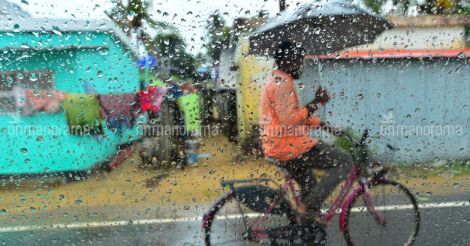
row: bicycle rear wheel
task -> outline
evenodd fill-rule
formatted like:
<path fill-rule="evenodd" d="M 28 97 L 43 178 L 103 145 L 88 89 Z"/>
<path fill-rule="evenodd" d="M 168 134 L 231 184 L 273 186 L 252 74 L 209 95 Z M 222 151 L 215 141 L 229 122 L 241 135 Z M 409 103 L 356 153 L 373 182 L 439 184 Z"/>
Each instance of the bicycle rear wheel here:
<path fill-rule="evenodd" d="M 208 215 L 208 219 L 204 228 L 205 232 L 205 242 L 207 246 L 226 245 L 277 245 L 277 242 L 271 242 L 271 238 L 256 238 L 251 229 L 253 223 L 263 215 L 252 210 L 247 207 L 241 202 L 236 199 L 233 193 L 218 202 L 218 203 Z M 261 230 L 269 230 L 272 228 L 281 228 L 284 226 L 289 229 L 295 222 L 286 215 L 280 214 L 270 214 L 265 216 L 265 220 L 260 227 Z M 288 237 L 286 239 L 286 240 L 288 246 Z M 283 245 L 281 242 L 279 245 Z"/>
<path fill-rule="evenodd" d="M 418 233 L 420 222 L 420 214 L 416 200 L 409 190 L 404 186 L 394 181 L 380 180 L 371 184 L 367 192 L 362 189 L 352 200 L 347 209 L 346 214 L 344 237 L 348 245 L 412 245 L 416 238 Z"/>

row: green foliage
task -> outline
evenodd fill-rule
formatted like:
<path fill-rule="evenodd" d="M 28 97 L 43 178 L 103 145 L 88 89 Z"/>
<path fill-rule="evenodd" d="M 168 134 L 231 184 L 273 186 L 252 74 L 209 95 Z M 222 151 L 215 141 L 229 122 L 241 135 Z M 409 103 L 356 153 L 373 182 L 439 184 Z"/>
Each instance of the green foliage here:
<path fill-rule="evenodd" d="M 336 137 L 336 140 L 335 145 L 339 148 L 349 153 L 352 153 L 353 149 L 353 142 L 359 142 L 361 137 L 351 128 L 347 128 L 343 130 L 348 135 L 352 137 L 352 141 L 345 135 Z"/>
<path fill-rule="evenodd" d="M 148 24 L 151 27 L 157 29 L 168 29 L 172 30 L 176 29 L 167 23 L 154 20 L 147 11 L 151 8 L 151 2 L 147 0 L 134 0 L 124 1 L 128 4 L 124 4 L 122 0 L 113 0 L 114 6 L 110 11 L 106 13 L 111 20 L 115 23 L 129 36 L 133 33 L 139 33 L 138 37 L 143 43 L 147 51 L 151 54 L 156 55 L 156 48 L 153 43 L 150 34 L 146 32 L 143 28 L 144 23 Z"/>
<path fill-rule="evenodd" d="M 165 57 L 169 57 L 174 54 L 178 54 L 187 47 L 183 39 L 180 35 L 179 33 L 173 32 L 171 33 L 159 33 L 153 40 L 156 45 L 161 56 Z"/>
<path fill-rule="evenodd" d="M 413 178 L 415 177 L 426 178 L 438 176 L 453 176 L 451 177 L 470 175 L 470 161 L 453 161 L 445 165 L 436 167 L 429 163 L 412 163 L 408 164 L 402 163 L 397 166 L 397 169 L 400 175 Z"/>
<path fill-rule="evenodd" d="M 462 15 L 470 15 L 470 7 L 464 6 L 458 6 L 455 11 L 455 14 Z M 468 29 L 467 31 L 468 26 L 466 26 L 466 33 L 468 33 Z"/>
<path fill-rule="evenodd" d="M 210 15 L 207 21 L 206 27 L 208 32 L 209 37 L 207 45 L 207 54 L 211 57 L 214 62 L 218 62 L 220 58 L 221 51 L 229 45 L 231 33 L 231 27 L 225 27 L 225 22 L 218 11 L 216 11 Z"/>
<path fill-rule="evenodd" d="M 364 4 L 370 9 L 377 14 L 379 14 L 381 13 L 381 9 L 384 3 L 384 1 L 382 0 L 364 0 Z"/>
<path fill-rule="evenodd" d="M 470 14 L 470 8 L 463 5 L 464 1 L 458 0 L 425 0 L 417 6 L 417 10 L 418 14 L 435 15 L 445 15 L 449 14 L 466 15 Z M 406 15 L 407 12 L 412 3 L 416 3 L 416 1 L 406 0 L 394 0 L 393 3 L 395 5 L 402 5 L 404 10 L 403 11 L 403 15 Z M 380 4 L 381 0 L 364 0 L 364 4 L 376 12 L 375 8 Z"/>
<path fill-rule="evenodd" d="M 180 34 L 176 32 L 170 33 L 160 33 L 155 37 L 153 41 L 157 47 L 160 55 L 160 59 L 163 66 L 168 72 L 170 76 L 177 76 L 183 78 L 193 78 L 195 74 L 196 68 L 196 59 L 190 54 L 186 52 L 186 45 L 183 39 Z"/>

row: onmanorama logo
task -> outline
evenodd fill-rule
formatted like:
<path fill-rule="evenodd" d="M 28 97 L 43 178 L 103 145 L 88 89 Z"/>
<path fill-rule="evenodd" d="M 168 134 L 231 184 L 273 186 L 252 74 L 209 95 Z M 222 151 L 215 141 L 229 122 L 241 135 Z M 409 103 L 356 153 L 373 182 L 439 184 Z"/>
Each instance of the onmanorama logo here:
<path fill-rule="evenodd" d="M 460 125 L 452 125 L 448 124 L 444 125 L 404 125 L 396 124 L 394 118 L 393 112 L 389 111 L 387 115 L 382 115 L 382 118 L 380 130 L 380 135 L 383 136 L 413 137 L 422 136 L 463 136 L 463 127 Z"/>

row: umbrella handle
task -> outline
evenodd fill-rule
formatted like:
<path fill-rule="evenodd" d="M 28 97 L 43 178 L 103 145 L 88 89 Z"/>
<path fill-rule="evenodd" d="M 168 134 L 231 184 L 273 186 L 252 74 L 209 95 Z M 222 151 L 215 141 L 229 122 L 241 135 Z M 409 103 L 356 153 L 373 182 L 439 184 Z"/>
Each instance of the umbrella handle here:
<path fill-rule="evenodd" d="M 318 70 L 319 86 L 324 87 L 323 85 L 323 81 L 322 66 L 318 57 L 316 57 L 315 56 L 314 61 L 317 65 Z M 326 118 L 327 115 L 326 104 L 323 104 L 321 108 L 320 117 L 323 121 L 324 121 L 328 120 Z"/>

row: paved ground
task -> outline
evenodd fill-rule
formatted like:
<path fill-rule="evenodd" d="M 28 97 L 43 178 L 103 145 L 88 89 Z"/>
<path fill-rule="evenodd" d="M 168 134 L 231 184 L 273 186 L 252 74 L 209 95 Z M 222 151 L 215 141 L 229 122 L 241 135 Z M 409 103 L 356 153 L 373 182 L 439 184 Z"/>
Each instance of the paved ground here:
<path fill-rule="evenodd" d="M 198 167 L 190 167 L 180 171 L 172 171 L 149 187 L 148 182 L 163 172 L 155 170 L 143 170 L 138 167 L 140 160 L 136 155 L 112 173 L 104 172 L 91 176 L 88 180 L 66 184 L 39 180 L 28 180 L 20 182 L 8 182 L 0 187 L 0 241 L 7 245 L 23 244 L 28 245 L 182 245 L 201 245 L 200 221 L 198 217 L 206 210 L 210 203 L 224 192 L 219 183 L 221 179 L 268 177 L 281 181 L 281 175 L 271 166 L 263 160 L 249 160 L 242 162 L 231 160 L 238 152 L 238 148 L 222 138 L 208 139 L 200 152 L 212 153 L 213 157 L 202 161 Z M 422 245 L 439 245 L 445 242 L 450 245 L 470 245 L 470 237 L 463 232 L 470 231 L 470 212 L 468 207 L 438 208 L 424 208 L 422 233 L 418 242 Z M 455 177 L 444 176 L 428 178 L 402 177 L 398 180 L 408 186 L 419 198 L 421 202 L 432 203 L 466 201 L 470 200 L 470 177 L 466 176 Z M 335 226 L 330 226 L 330 246 L 342 243 L 341 235 L 334 232 Z M 61 227 L 69 226 L 58 230 L 42 230 L 53 225 Z M 138 223 L 150 223 L 145 226 Z M 176 223 L 173 218 L 180 218 Z"/>
<path fill-rule="evenodd" d="M 17 232 L 2 233 L 0 242 L 7 245 L 125 245 L 203 245 L 200 219 L 189 217 L 188 221 L 180 220 L 176 222 L 160 220 L 154 221 L 149 220 L 147 225 L 138 224 L 122 225 L 110 225 L 95 227 L 70 228 L 39 230 L 28 230 Z M 416 245 L 470 245 L 470 203 L 466 205 L 448 208 L 422 208 L 422 227 Z M 360 239 L 360 245 L 395 245 L 392 243 L 386 243 L 380 238 L 367 238 L 370 228 L 362 228 L 357 229 L 364 237 Z M 338 233 L 336 223 L 332 223 L 328 230 L 329 238 L 328 245 L 345 245 L 342 234 Z M 468 197 L 468 194 L 459 194 L 452 196 L 438 198 L 447 201 L 459 198 Z M 248 245 L 243 242 L 227 244 L 228 245 Z M 397 216 L 405 211 L 395 211 Z"/>

